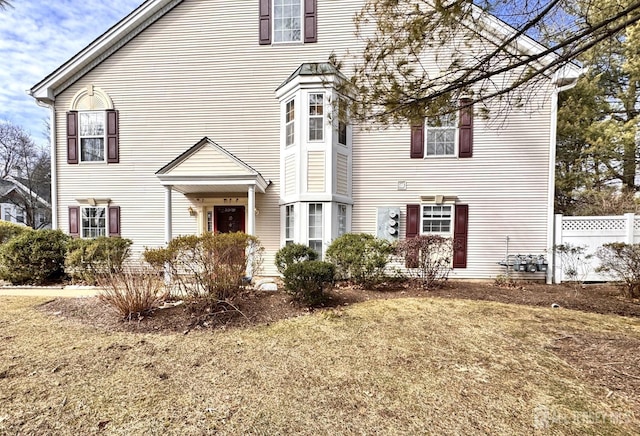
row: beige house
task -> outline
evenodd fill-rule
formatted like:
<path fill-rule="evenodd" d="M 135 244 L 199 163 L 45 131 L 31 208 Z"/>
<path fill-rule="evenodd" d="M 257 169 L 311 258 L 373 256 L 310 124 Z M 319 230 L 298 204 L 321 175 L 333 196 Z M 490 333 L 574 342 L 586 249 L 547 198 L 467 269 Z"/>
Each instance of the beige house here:
<path fill-rule="evenodd" d="M 498 263 L 505 255 L 507 236 L 510 252 L 541 254 L 552 245 L 554 161 L 557 84 L 566 80 L 551 80 L 535 94 L 536 112 L 512 110 L 498 129 L 466 107 L 440 130 L 430 126 L 363 129 L 339 114 L 341 106 L 337 83 L 343 77 L 326 62 L 332 54 L 346 60 L 345 72 L 363 44 L 354 38 L 353 16 L 363 5 L 363 0 L 199 0 L 149 0 L 32 88 L 32 96 L 52 109 L 52 186 L 53 226 L 81 237 L 112 235 L 133 239 L 135 251 L 161 246 L 174 236 L 212 231 L 244 231 L 258 236 L 265 248 L 264 275 L 277 274 L 272 260 L 276 251 L 290 241 L 307 244 L 322 254 L 333 239 L 346 232 L 366 232 L 393 240 L 433 232 L 456 238 L 453 277 L 491 278 L 505 271 Z M 519 43 L 536 48 L 530 40 Z"/>

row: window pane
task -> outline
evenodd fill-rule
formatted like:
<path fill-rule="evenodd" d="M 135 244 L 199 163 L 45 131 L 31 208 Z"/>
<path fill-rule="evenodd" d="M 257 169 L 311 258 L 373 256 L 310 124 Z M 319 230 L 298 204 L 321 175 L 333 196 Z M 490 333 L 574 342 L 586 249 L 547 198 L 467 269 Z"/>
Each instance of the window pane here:
<path fill-rule="evenodd" d="M 82 112 L 78 115 L 80 115 L 79 125 L 80 129 L 80 136 L 103 136 L 105 128 L 105 116 L 104 112 Z"/>
<path fill-rule="evenodd" d="M 274 0 L 273 18 L 274 34 L 274 42 L 280 42 L 301 41 L 301 0 Z"/>
<path fill-rule="evenodd" d="M 95 238 L 101 236 L 106 236 L 106 208 L 102 207 L 82 207 L 82 238 Z"/>
<path fill-rule="evenodd" d="M 422 224 L 422 229 L 423 233 L 447 233 L 451 231 L 452 206 L 441 206 L 435 205 L 433 206 L 423 206 L 423 210 L 422 215 L 423 219 Z"/>
<path fill-rule="evenodd" d="M 81 138 L 81 161 L 104 161 L 104 138 Z"/>
<path fill-rule="evenodd" d="M 319 140 L 323 140 L 323 122 L 322 118 L 310 118 L 309 123 L 309 141 Z"/>

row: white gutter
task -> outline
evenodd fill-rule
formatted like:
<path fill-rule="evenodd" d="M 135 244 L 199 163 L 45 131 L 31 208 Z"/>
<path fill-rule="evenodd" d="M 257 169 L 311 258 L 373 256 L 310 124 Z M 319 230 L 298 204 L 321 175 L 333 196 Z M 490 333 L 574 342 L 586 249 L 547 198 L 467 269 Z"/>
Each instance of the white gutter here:
<path fill-rule="evenodd" d="M 40 100 L 36 99 L 36 103 L 42 107 L 50 108 L 50 138 L 49 136 L 50 145 L 51 195 L 51 199 L 50 203 L 51 207 L 51 228 L 54 230 L 58 229 L 58 200 L 57 195 L 58 191 L 57 186 L 57 174 L 56 153 L 57 149 L 56 142 L 56 122 L 54 102 L 46 103 Z"/>
<path fill-rule="evenodd" d="M 553 81 L 556 85 L 554 88 L 551 98 L 550 142 L 548 199 L 547 234 L 547 252 L 548 268 L 546 274 L 546 283 L 549 284 L 553 283 L 555 264 L 555 254 L 553 249 L 555 241 L 554 232 L 555 234 L 555 217 L 554 208 L 555 186 L 555 170 L 556 158 L 557 136 L 558 98 L 559 93 L 570 89 L 576 86 L 578 78 L 585 70 L 580 70 L 578 76 L 569 78 L 571 79 L 567 84 L 560 86 L 556 84 L 562 79 L 556 75 Z"/>

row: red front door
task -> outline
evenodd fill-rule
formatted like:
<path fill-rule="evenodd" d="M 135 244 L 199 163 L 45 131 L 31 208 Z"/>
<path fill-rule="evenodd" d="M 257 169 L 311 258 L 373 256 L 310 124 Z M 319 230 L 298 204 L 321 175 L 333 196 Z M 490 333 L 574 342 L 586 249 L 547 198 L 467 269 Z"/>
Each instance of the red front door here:
<path fill-rule="evenodd" d="M 215 226 L 215 231 L 223 233 L 236 232 L 245 232 L 245 206 L 214 206 Z"/>

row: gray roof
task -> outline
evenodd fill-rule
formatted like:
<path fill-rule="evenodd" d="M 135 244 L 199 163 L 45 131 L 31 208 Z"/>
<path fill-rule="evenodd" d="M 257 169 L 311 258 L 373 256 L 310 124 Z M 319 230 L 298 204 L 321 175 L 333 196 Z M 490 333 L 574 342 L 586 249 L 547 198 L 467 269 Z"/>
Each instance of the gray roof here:
<path fill-rule="evenodd" d="M 304 63 L 299 66 L 283 83 L 279 85 L 276 91 L 281 88 L 294 79 L 299 76 L 307 76 L 330 75 L 337 75 L 345 80 L 347 78 L 332 64 L 328 62 L 323 62 L 321 63 Z"/>

